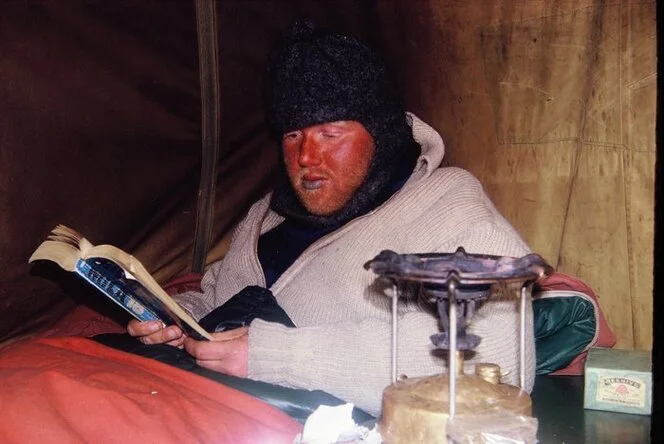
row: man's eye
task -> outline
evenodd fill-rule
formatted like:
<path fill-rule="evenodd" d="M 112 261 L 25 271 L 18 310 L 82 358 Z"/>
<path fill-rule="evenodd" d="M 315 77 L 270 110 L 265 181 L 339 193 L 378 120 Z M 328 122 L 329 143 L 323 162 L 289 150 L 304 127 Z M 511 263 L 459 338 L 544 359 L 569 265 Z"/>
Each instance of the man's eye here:
<path fill-rule="evenodd" d="M 293 133 L 288 133 L 283 135 L 283 140 L 290 140 L 294 139 L 298 137 L 298 133 L 296 132 L 291 132 Z"/>
<path fill-rule="evenodd" d="M 334 138 L 338 137 L 339 134 L 338 133 L 330 132 L 323 132 L 322 134 L 323 138 Z"/>

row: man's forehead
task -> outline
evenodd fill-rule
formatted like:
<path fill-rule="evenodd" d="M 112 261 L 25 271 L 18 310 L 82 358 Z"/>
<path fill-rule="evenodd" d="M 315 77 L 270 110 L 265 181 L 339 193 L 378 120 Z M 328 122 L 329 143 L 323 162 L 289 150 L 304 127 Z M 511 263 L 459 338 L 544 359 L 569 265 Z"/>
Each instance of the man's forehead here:
<path fill-rule="evenodd" d="M 285 132 L 287 133 L 295 131 L 305 131 L 319 129 L 335 129 L 352 131 L 361 130 L 368 132 L 365 126 L 361 123 L 357 121 L 351 120 L 340 120 L 336 121 L 324 122 L 322 123 L 308 126 L 303 128 L 299 128 L 291 131 Z"/>

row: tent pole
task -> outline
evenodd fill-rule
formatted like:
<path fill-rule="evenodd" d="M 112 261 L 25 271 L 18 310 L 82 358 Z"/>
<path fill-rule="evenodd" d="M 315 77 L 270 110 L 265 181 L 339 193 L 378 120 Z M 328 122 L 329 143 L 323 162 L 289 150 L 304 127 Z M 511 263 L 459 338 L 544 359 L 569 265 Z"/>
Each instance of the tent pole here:
<path fill-rule="evenodd" d="M 194 240 L 192 272 L 202 273 L 204 269 L 210 240 L 212 227 L 219 151 L 220 113 L 219 90 L 218 51 L 215 0 L 195 0 L 197 26 L 201 99 L 202 127 L 202 163 L 197 205 L 197 212 Z"/>

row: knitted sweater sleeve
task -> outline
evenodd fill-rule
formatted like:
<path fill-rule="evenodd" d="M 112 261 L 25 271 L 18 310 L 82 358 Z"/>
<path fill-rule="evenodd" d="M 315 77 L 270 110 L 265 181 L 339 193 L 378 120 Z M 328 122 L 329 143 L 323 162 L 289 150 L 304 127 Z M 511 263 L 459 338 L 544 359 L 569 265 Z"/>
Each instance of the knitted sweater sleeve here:
<path fill-rule="evenodd" d="M 358 322 L 343 322 L 299 328 L 287 328 L 281 325 L 255 319 L 251 326 L 249 336 L 249 377 L 286 386 L 309 389 L 321 389 L 356 405 L 375 415 L 379 414 L 383 390 L 391 381 L 391 323 L 383 319 L 366 318 Z M 515 298 L 490 300 L 474 316 L 471 330 L 483 338 L 472 362 L 491 362 L 499 364 L 503 372 L 510 372 L 506 382 L 518 383 L 518 313 Z M 413 377 L 444 372 L 446 367 L 440 353 L 433 353 L 429 336 L 439 331 L 437 318 L 431 312 L 416 308 L 399 312 L 398 372 Z M 505 255 L 521 256 L 529 252 L 524 242 L 498 220 L 498 223 L 487 222 L 468 230 L 462 243 L 468 252 L 499 253 Z M 534 382 L 535 362 L 531 307 L 529 303 L 528 310 L 526 365 L 526 390 L 530 391 Z M 452 245 L 443 245 L 440 251 L 449 251 Z"/>

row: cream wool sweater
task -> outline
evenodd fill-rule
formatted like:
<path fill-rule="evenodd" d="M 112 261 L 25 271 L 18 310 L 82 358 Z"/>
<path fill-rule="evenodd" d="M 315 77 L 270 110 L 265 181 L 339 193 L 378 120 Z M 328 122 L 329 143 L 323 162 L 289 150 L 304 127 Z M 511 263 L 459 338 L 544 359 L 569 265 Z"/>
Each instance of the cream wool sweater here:
<path fill-rule="evenodd" d="M 291 387 L 324 390 L 375 415 L 380 413 L 382 391 L 391 381 L 391 302 L 373 273 L 362 266 L 385 248 L 400 253 L 452 252 L 462 245 L 467 252 L 520 257 L 529 253 L 530 249 L 489 200 L 478 181 L 470 173 L 458 168 L 439 168 L 444 154 L 444 144 L 437 132 L 410 113 L 414 139 L 422 146 L 422 153 L 412 175 L 403 187 L 382 205 L 311 244 L 269 289 L 298 328 L 290 328 L 258 319 L 253 321 L 249 330 L 249 378 Z M 199 319 L 248 285 L 266 285 L 257 254 L 258 236 L 279 224 L 284 218 L 269 210 L 269 194 L 254 204 L 236 229 L 227 256 L 209 267 L 202 280 L 203 293 L 183 293 L 176 298 Z M 500 364 L 502 371 L 510 372 L 505 381 L 516 384 L 518 380 L 518 308 L 516 299 L 491 298 L 476 313 L 469 331 L 483 338 L 474 358 L 466 362 L 490 362 Z M 445 372 L 446 363 L 440 352 L 434 356 L 430 336 L 439 331 L 437 318 L 413 301 L 400 301 L 399 306 L 398 373 L 412 377 Z M 526 351 L 526 391 L 533 388 L 535 370 L 535 355 L 531 304 L 529 300 Z"/>

